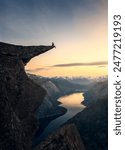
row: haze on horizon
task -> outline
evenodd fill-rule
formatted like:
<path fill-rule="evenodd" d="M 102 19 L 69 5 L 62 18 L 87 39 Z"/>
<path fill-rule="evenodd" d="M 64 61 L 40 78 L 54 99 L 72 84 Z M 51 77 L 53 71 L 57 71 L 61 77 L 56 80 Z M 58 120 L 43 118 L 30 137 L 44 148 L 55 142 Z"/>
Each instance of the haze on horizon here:
<path fill-rule="evenodd" d="M 26 67 L 27 72 L 39 75 L 46 76 L 90 76 L 94 77 L 99 76 L 103 76 L 107 75 L 108 46 L 108 30 L 107 32 L 108 24 L 108 0 L 52 0 L 5 0 L 0 0 L 0 41 L 16 44 L 29 45 L 51 45 L 52 42 L 55 42 L 56 48 L 31 60 Z"/>

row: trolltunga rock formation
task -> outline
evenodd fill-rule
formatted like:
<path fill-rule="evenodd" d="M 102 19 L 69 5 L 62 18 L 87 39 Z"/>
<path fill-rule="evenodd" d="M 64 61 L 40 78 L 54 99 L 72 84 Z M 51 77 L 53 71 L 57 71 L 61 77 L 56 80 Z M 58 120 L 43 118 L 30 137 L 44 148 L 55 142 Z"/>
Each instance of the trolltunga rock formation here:
<path fill-rule="evenodd" d="M 37 124 L 37 120 L 35 114 L 36 110 L 41 103 L 46 93 L 46 91 L 30 79 L 28 77 L 25 72 L 24 65 L 30 61 L 30 59 L 51 49 L 55 47 L 53 43 L 51 46 L 24 46 L 8 44 L 1 42 L 0 43 L 0 149 L 3 150 L 30 150 L 31 148 L 32 142 L 31 142 L 38 125 Z"/>

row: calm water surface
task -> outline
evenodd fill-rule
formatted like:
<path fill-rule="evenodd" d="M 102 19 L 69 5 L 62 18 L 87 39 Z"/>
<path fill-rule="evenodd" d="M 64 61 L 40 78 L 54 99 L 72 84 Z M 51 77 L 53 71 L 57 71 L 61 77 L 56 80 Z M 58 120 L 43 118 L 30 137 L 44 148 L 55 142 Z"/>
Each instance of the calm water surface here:
<path fill-rule="evenodd" d="M 55 131 L 59 126 L 63 124 L 68 120 L 74 116 L 85 108 L 85 106 L 80 103 L 84 100 L 83 93 L 72 93 L 74 94 L 64 96 L 59 98 L 58 101 L 62 103 L 60 106 L 65 107 L 67 110 L 67 112 L 63 115 L 50 122 L 51 123 L 47 126 L 42 134 L 37 140 L 40 141 L 44 139 L 51 133 Z"/>

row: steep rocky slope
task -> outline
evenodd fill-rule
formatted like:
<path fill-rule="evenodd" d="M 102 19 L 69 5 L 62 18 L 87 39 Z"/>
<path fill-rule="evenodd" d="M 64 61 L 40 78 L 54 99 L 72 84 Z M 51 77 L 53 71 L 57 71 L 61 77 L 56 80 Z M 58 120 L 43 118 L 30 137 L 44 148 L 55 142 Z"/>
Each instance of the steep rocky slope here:
<path fill-rule="evenodd" d="M 34 138 L 33 143 L 35 143 L 35 139 L 42 133 L 45 128 L 49 123 L 49 122 L 58 117 L 64 114 L 67 110 L 59 105 L 60 104 L 57 100 L 59 97 L 76 91 L 76 89 L 78 89 L 82 91 L 85 87 L 84 85 L 80 85 L 75 83 L 72 83 L 65 79 L 66 78 L 59 77 L 55 77 L 51 78 L 47 77 L 43 77 L 31 74 L 28 74 L 29 78 L 30 78 L 35 82 L 44 88 L 47 92 L 47 93 L 43 101 L 42 106 L 41 104 L 38 110 L 39 126 L 39 128 Z"/>
<path fill-rule="evenodd" d="M 79 132 L 87 150 L 107 150 L 108 148 L 108 86 L 107 81 L 103 82 L 100 82 L 95 84 L 94 88 L 87 92 L 87 98 L 85 93 L 84 97 L 85 95 L 85 104 L 88 100 L 87 106 L 83 111 L 79 113 L 67 122 L 68 124 L 73 123 L 75 124 Z M 89 95 L 90 93 L 90 97 Z M 91 99 L 88 99 L 89 98 Z"/>
<path fill-rule="evenodd" d="M 50 46 L 18 46 L 4 43 L 0 42 L 0 150 L 30 150 L 32 145 L 32 139 L 38 127 L 36 115 L 36 111 L 45 97 L 45 100 L 49 100 L 45 96 L 47 89 L 49 91 L 47 96 L 49 97 L 54 91 L 58 95 L 60 90 L 67 86 L 66 84 L 55 86 L 57 84 L 57 80 L 54 82 L 50 81 L 42 82 L 44 88 L 28 78 L 27 74 L 25 72 L 24 65 L 26 65 L 30 60 L 32 58 L 53 48 L 54 48 L 54 45 Z M 85 149 L 81 139 L 82 138 L 87 150 L 107 150 L 107 114 L 108 110 L 107 103 L 107 94 L 106 90 L 107 84 L 103 88 L 102 83 L 94 87 L 87 95 L 91 95 L 90 98 L 94 97 L 92 102 L 87 103 L 87 108 L 68 121 L 68 124 L 73 123 L 76 125 L 68 125 L 63 127 L 53 134 L 43 143 L 38 146 L 36 150 L 66 150 L 70 149 L 75 150 L 83 150 Z M 69 88 L 73 89 L 72 83 Z M 53 101 L 52 104 L 57 103 Z M 50 101 L 47 102 L 49 105 Z M 94 94 L 89 94 L 92 92 Z"/>
<path fill-rule="evenodd" d="M 88 101 L 87 106 L 83 111 L 79 113 L 68 121 L 64 126 L 60 127 L 57 131 L 52 134 L 43 142 L 34 150 L 54 150 L 58 149 L 65 150 L 69 149 L 78 150 L 84 150 L 84 145 L 80 143 L 84 143 L 86 150 L 107 150 L 108 148 L 108 86 L 107 81 L 102 81 L 104 82 L 98 82 L 94 84 L 90 90 L 85 93 L 85 103 Z M 92 98 L 92 99 L 86 99 L 87 95 L 87 98 Z M 74 124 L 73 126 L 72 128 L 72 124 Z M 90 97 L 89 96 L 90 93 Z"/>
<path fill-rule="evenodd" d="M 18 46 L 10 44 L 8 44 L 0 42 L 0 149 L 3 150 L 27 150 L 31 149 L 32 142 L 32 138 L 37 128 L 37 120 L 35 114 L 36 110 L 43 100 L 44 97 L 46 93 L 46 91 L 41 87 L 35 83 L 30 79 L 28 77 L 25 72 L 24 65 L 29 62 L 30 59 L 51 49 L 54 48 L 54 45 L 50 46 Z"/>
<path fill-rule="evenodd" d="M 54 133 L 48 137 L 45 141 L 38 146 L 39 147 L 34 148 L 34 150 L 85 150 L 84 144 L 83 143 L 81 139 L 78 131 L 76 127 L 74 126 L 76 125 L 71 124 L 69 125 L 67 125 L 56 131 L 56 133 Z"/>
<path fill-rule="evenodd" d="M 53 116 L 59 114 L 63 114 L 65 111 L 66 110 L 61 107 L 59 107 L 59 103 L 60 104 L 57 100 L 59 97 L 70 93 L 81 91 L 81 92 L 85 89 L 87 89 L 86 83 L 84 86 L 84 83 L 81 85 L 76 82 L 77 83 L 73 83 L 68 79 L 66 79 L 62 77 L 52 77 L 54 78 L 43 77 L 31 74 L 28 74 L 29 78 L 30 78 L 35 82 L 46 89 L 47 93 L 45 98 L 44 99 L 42 104 L 39 108 L 38 114 L 40 118 L 49 116 Z"/>
<path fill-rule="evenodd" d="M 49 116 L 53 116 L 58 114 L 62 114 L 65 113 L 65 110 L 60 109 L 58 106 L 57 98 L 60 94 L 61 96 L 61 92 L 52 81 L 46 78 L 37 76 L 35 75 L 28 74 L 29 78 L 30 78 L 36 83 L 44 88 L 47 92 L 47 93 L 43 101 L 42 106 L 41 104 L 38 110 L 38 114 L 39 118 L 43 118 Z"/>
<path fill-rule="evenodd" d="M 85 92 L 84 96 L 85 94 L 85 100 L 83 102 L 86 106 L 90 106 L 89 105 L 94 103 L 95 102 L 99 99 L 101 99 L 106 98 L 108 90 L 108 81 L 106 80 L 104 81 L 99 81 L 92 85 L 92 87 L 86 92 Z"/>

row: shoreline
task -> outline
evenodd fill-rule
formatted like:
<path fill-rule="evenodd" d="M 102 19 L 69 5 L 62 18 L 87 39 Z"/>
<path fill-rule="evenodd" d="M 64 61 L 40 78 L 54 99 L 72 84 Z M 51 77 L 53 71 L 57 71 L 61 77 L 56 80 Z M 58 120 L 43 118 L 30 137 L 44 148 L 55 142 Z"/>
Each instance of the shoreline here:
<path fill-rule="evenodd" d="M 63 112 L 54 115 L 44 116 L 46 117 L 39 118 L 39 127 L 38 131 L 37 131 L 33 141 L 33 148 L 39 144 L 39 141 L 38 143 L 37 138 L 39 138 L 39 136 L 43 133 L 45 129 L 49 124 L 50 123 L 54 120 L 57 119 L 57 118 L 62 116 L 65 115 L 68 110 L 64 107 L 59 105 L 63 104 L 62 103 L 58 101 L 58 99 L 62 98 L 63 97 L 68 96 L 72 94 L 78 93 L 82 93 L 83 95 L 83 91 L 81 92 L 71 92 L 61 96 L 58 98 L 57 99 L 57 102 L 61 103 L 58 105 L 59 110 Z M 83 105 L 82 102 L 81 104 Z"/>

